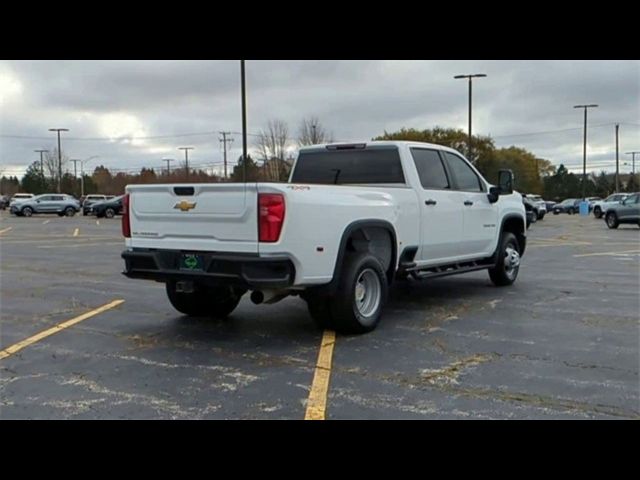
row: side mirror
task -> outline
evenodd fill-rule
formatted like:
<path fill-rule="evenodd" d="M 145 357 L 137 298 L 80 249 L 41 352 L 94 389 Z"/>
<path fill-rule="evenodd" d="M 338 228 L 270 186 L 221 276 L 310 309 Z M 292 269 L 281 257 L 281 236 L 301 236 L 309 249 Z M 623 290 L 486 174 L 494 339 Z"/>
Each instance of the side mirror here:
<path fill-rule="evenodd" d="M 498 186 L 500 189 L 500 194 L 509 194 L 513 193 L 513 186 L 514 176 L 512 170 L 499 170 L 498 182 Z"/>

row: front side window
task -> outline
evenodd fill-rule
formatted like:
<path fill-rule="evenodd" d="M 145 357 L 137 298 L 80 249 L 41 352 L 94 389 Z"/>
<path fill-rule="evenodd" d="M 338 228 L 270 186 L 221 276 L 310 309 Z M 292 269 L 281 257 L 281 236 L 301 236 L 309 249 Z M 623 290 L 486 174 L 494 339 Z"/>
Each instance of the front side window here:
<path fill-rule="evenodd" d="M 460 157 L 448 152 L 444 152 L 451 170 L 456 180 L 458 190 L 478 192 L 482 192 L 482 189 L 479 178 L 467 163 Z"/>
<path fill-rule="evenodd" d="M 421 184 L 424 189 L 448 189 L 450 186 L 445 169 L 439 154 L 436 150 L 415 148 L 411 148 L 411 153 L 413 157 L 416 168 L 418 172 Z"/>

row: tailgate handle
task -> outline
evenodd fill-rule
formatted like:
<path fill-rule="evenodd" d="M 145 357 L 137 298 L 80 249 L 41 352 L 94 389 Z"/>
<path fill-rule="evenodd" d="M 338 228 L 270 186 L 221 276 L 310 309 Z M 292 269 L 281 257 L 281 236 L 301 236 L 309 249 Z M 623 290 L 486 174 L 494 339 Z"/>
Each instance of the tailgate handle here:
<path fill-rule="evenodd" d="M 176 195 L 183 196 L 193 196 L 194 194 L 194 187 L 174 187 L 174 192 Z"/>

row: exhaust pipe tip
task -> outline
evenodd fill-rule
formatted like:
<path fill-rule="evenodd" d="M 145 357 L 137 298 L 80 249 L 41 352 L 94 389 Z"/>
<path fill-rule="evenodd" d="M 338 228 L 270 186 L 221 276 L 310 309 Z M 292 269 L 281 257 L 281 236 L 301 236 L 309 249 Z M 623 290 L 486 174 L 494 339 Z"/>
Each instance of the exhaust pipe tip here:
<path fill-rule="evenodd" d="M 250 298 L 253 303 L 257 305 L 263 303 L 265 298 L 263 292 L 255 290 L 251 293 Z"/>

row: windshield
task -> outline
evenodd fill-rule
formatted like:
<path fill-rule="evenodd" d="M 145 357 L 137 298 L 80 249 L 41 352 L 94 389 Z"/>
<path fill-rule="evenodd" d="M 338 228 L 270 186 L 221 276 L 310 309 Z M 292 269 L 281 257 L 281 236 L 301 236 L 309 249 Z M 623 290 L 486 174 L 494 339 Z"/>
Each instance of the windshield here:
<path fill-rule="evenodd" d="M 300 152 L 291 180 L 292 183 L 322 184 L 405 184 L 399 153 L 396 147 L 377 147 L 375 148 L 357 148 L 345 150 L 331 150 L 325 149 L 304 151 Z"/>

